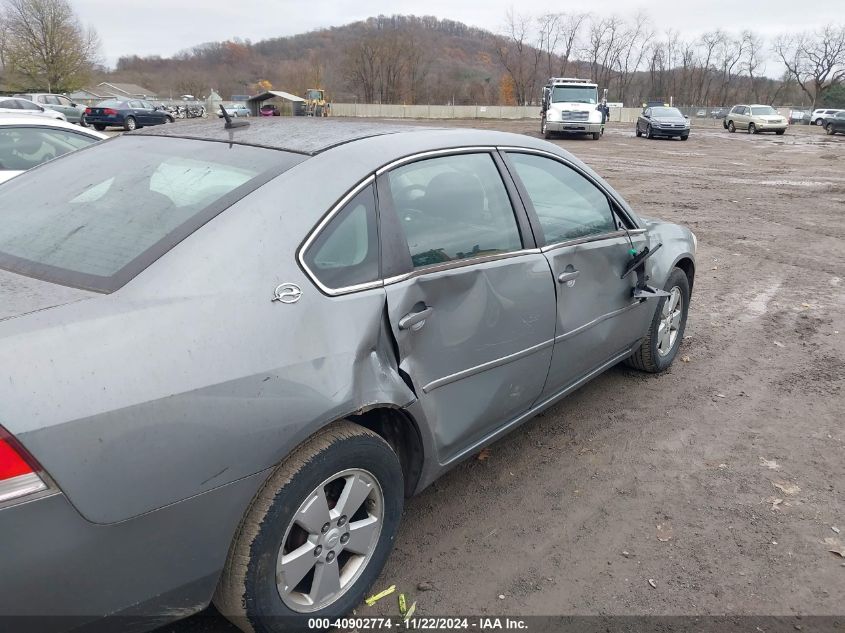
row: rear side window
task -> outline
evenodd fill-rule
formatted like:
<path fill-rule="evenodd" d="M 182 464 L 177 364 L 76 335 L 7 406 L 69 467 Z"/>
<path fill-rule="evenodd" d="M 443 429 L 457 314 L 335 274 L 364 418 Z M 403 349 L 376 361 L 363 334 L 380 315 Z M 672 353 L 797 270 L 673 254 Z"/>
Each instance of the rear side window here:
<path fill-rule="evenodd" d="M 36 104 L 25 100 L 17 100 L 18 107 L 24 110 L 42 111 L 42 108 Z"/>
<path fill-rule="evenodd" d="M 8 99 L 0 101 L 0 108 L 11 109 L 21 109 L 20 103 L 22 102 L 15 99 Z"/>
<path fill-rule="evenodd" d="M 0 268 L 61 284 L 109 293 L 120 287 L 187 236 L 223 210 L 276 175 L 305 159 L 302 155 L 238 145 L 175 138 L 127 136 L 101 143 L 16 177 L 0 187 Z"/>
<path fill-rule="evenodd" d="M 514 164 L 518 175 L 526 190 L 537 215 L 547 244 L 557 243 L 588 236 L 617 231 L 617 225 L 608 199 L 604 192 L 581 174 L 557 161 L 533 154 L 513 153 L 508 155 Z"/>
<path fill-rule="evenodd" d="M 376 280 L 379 276 L 379 249 L 375 199 L 372 184 L 364 189 L 349 201 L 320 233 L 304 254 L 304 262 L 308 268 L 324 286 L 333 289 L 346 288 Z"/>
<path fill-rule="evenodd" d="M 96 138 L 59 129 L 43 128 L 32 126 L 20 127 L 0 127 L 0 170 L 7 171 L 20 171 L 27 170 L 47 161 L 96 142 Z"/>
<path fill-rule="evenodd" d="M 497 168 L 491 156 L 485 153 L 448 156 L 424 160 L 400 167 L 389 172 L 388 179 L 397 214 L 405 235 L 414 268 L 469 258 L 519 250 L 522 244 L 512 206 Z"/>

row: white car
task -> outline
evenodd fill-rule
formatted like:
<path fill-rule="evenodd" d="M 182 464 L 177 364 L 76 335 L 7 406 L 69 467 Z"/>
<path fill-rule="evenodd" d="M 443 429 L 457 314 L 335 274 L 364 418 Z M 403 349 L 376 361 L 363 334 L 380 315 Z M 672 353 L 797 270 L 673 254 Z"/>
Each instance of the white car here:
<path fill-rule="evenodd" d="M 31 168 L 75 150 L 82 148 L 107 138 L 105 134 L 62 121 L 40 116 L 0 116 L 0 184 Z"/>
<path fill-rule="evenodd" d="M 4 115 L 8 114 L 15 115 L 31 115 L 49 118 L 62 121 L 67 121 L 66 116 L 62 113 L 42 106 L 29 100 L 17 97 L 4 98 L 0 97 L 0 115 Z"/>
<path fill-rule="evenodd" d="M 241 103 L 229 105 L 224 106 L 226 111 L 229 116 L 237 118 L 242 117 L 250 117 L 250 111 L 245 104 Z M 218 112 L 218 117 L 222 119 L 222 112 Z"/>
<path fill-rule="evenodd" d="M 845 111 L 841 109 L 817 109 L 812 112 L 811 119 L 811 123 L 818 126 L 823 126 L 826 118 L 831 117 L 840 112 Z"/>

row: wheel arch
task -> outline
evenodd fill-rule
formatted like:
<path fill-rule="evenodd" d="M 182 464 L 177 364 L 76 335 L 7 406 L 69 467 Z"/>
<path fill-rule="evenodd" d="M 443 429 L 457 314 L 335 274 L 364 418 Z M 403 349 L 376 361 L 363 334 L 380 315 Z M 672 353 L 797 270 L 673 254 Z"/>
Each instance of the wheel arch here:
<path fill-rule="evenodd" d="M 410 498 L 416 489 L 421 476 L 425 454 L 424 445 L 419 427 L 415 419 L 406 411 L 392 405 L 378 405 L 362 412 L 347 416 L 348 421 L 373 431 L 379 435 L 391 446 L 398 456 L 403 471 L 405 496 Z"/>
<path fill-rule="evenodd" d="M 684 272 L 688 279 L 690 290 L 691 292 L 693 287 L 695 274 L 695 264 L 691 256 L 687 255 L 681 255 L 674 263 L 672 268 L 679 268 Z"/>

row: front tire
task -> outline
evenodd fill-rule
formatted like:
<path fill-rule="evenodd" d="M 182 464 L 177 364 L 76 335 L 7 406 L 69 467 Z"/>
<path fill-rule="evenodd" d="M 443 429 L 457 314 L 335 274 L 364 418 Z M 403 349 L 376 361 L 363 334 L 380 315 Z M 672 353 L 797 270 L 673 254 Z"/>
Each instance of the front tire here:
<path fill-rule="evenodd" d="M 835 134 L 835 130 L 833 124 L 831 123 L 826 126 L 825 129 L 827 135 L 831 135 L 831 136 Z"/>
<path fill-rule="evenodd" d="M 682 342 L 690 303 L 690 287 L 686 274 L 680 268 L 674 268 L 663 288 L 671 295 L 661 298 L 656 307 L 648 332 L 639 349 L 624 362 L 630 366 L 651 373 L 659 373 L 669 368 L 676 356 Z"/>
<path fill-rule="evenodd" d="M 655 138 L 654 137 L 653 132 L 651 125 L 649 124 L 646 129 L 646 138 L 651 139 Z"/>
<path fill-rule="evenodd" d="M 541 120 L 541 134 L 543 135 L 544 139 L 548 140 L 552 138 L 552 135 L 548 128 L 547 123 L 545 117 Z"/>
<path fill-rule="evenodd" d="M 264 633 L 306 630 L 309 618 L 340 618 L 357 606 L 379 574 L 393 546 L 404 502 L 403 474 L 396 454 L 380 436 L 347 420 L 330 425 L 303 443 L 282 463 L 257 494 L 238 528 L 213 600 L 218 610 L 243 630 Z"/>
<path fill-rule="evenodd" d="M 749 123 L 748 128 L 748 134 L 757 134 L 757 129 L 754 123 Z"/>
<path fill-rule="evenodd" d="M 638 123 L 635 128 L 635 136 L 639 138 L 640 137 L 642 136 L 642 131 L 641 133 Z"/>
<path fill-rule="evenodd" d="M 683 135 L 679 138 L 683 141 L 684 141 L 688 140 L 689 136 L 687 135 Z"/>
<path fill-rule="evenodd" d="M 732 133 L 736 132 L 736 128 L 733 122 L 734 121 L 729 121 L 727 127 L 728 131 Z"/>
<path fill-rule="evenodd" d="M 602 132 L 596 132 L 592 133 L 592 139 L 595 140 L 599 140 L 602 134 L 600 133 Z"/>

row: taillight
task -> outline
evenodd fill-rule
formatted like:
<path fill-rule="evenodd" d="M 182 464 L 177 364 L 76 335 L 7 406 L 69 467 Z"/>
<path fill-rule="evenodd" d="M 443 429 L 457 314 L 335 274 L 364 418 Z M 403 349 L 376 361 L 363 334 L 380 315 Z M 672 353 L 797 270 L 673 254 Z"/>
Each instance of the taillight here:
<path fill-rule="evenodd" d="M 108 116 L 114 116 L 118 114 L 119 113 L 115 110 L 111 108 L 105 108 L 102 113 Z"/>
<path fill-rule="evenodd" d="M 39 475 L 41 468 L 37 462 L 4 428 L 0 426 L 0 503 L 1 503 L 48 489 L 47 485 Z"/>
<path fill-rule="evenodd" d="M 85 109 L 84 114 L 89 115 L 93 112 L 92 111 L 90 107 Z"/>

